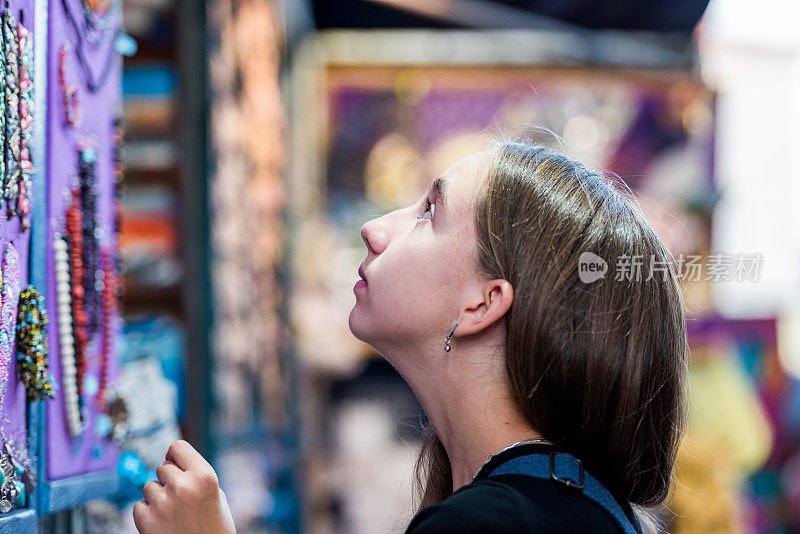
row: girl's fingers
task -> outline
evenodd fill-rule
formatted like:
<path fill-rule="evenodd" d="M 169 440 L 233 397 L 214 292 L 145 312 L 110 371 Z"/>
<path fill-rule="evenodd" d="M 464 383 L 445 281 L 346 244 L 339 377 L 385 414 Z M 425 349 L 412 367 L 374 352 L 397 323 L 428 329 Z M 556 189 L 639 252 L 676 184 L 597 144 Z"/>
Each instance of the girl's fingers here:
<path fill-rule="evenodd" d="M 164 488 L 162 484 L 156 481 L 149 481 L 143 488 L 143 495 L 145 500 L 148 505 L 152 506 L 156 502 Z"/>
<path fill-rule="evenodd" d="M 189 443 L 184 440 L 177 440 L 171 444 L 167 452 L 166 458 L 178 466 L 181 470 L 186 471 L 208 472 L 213 473 L 213 468 Z"/>
<path fill-rule="evenodd" d="M 134 504 L 133 511 L 133 518 L 136 529 L 142 534 L 148 534 L 150 531 L 150 524 L 151 522 L 149 505 L 143 500 L 139 500 Z"/>
<path fill-rule="evenodd" d="M 166 460 L 157 466 L 156 473 L 158 479 L 162 485 L 169 485 L 179 475 L 183 472 L 175 463 L 169 460 Z"/>

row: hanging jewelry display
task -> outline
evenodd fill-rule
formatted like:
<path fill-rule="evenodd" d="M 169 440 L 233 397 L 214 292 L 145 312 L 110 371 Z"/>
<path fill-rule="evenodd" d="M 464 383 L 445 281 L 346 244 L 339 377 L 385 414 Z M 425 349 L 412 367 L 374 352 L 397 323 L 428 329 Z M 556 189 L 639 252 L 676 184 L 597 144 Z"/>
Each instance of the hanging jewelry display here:
<path fill-rule="evenodd" d="M 28 401 L 32 401 L 38 399 L 55 398 L 54 392 L 52 388 L 52 376 L 48 369 L 46 324 L 47 326 L 47 315 L 43 297 L 30 285 L 20 294 L 16 331 L 16 342 L 18 373 L 26 388 Z"/>
<path fill-rule="evenodd" d="M 77 380 L 77 366 L 75 358 L 75 350 L 73 330 L 72 301 L 71 295 L 72 289 L 70 279 L 69 245 L 65 239 L 57 236 L 54 241 L 54 251 L 57 304 L 57 312 L 59 340 L 59 351 L 61 360 L 62 376 L 62 388 L 68 429 L 71 435 L 76 436 L 82 432 L 83 426 L 80 397 L 78 393 Z"/>
<path fill-rule="evenodd" d="M 109 378 L 109 367 L 110 359 L 114 346 L 113 318 L 117 310 L 116 287 L 116 276 L 112 254 L 110 248 L 103 248 L 101 258 L 104 276 L 104 281 L 102 293 L 102 326 L 101 357 L 99 377 L 99 386 L 96 398 L 96 405 L 101 411 L 106 412 L 106 394 Z"/>
<path fill-rule="evenodd" d="M 11 374 L 11 365 L 14 345 L 15 327 L 17 315 L 18 297 L 20 289 L 20 275 L 19 256 L 13 244 L 9 243 L 5 249 L 2 268 L 2 285 L 0 289 L 0 410 L 2 413 L 2 402 L 4 398 L 7 386 L 7 382 Z"/>
<path fill-rule="evenodd" d="M 13 442 L 3 436 L 3 443 L 0 452 L 0 513 L 6 513 L 15 508 L 21 508 L 26 506 L 27 498 L 35 488 L 37 484 L 37 480 L 32 468 L 30 460 L 23 447 L 17 448 Z"/>
<path fill-rule="evenodd" d="M 5 91 L 5 170 L 3 182 L 3 197 L 6 202 L 6 214 L 9 219 L 17 214 L 17 200 L 19 193 L 20 163 L 19 80 L 19 65 L 18 60 L 19 42 L 17 34 L 17 23 L 7 7 L 3 13 L 3 30 L 6 72 Z"/>
<path fill-rule="evenodd" d="M 88 318 L 85 307 L 84 274 L 84 253 L 83 248 L 84 240 L 80 193 L 77 189 L 72 191 L 72 202 L 66 214 L 66 228 L 69 240 L 68 252 L 69 256 L 69 270 L 71 282 L 71 301 L 74 347 L 74 356 L 76 363 L 76 384 L 79 400 L 83 398 L 83 379 L 86 369 L 86 347 L 88 343 L 88 332 L 87 328 Z"/>
<path fill-rule="evenodd" d="M 99 327 L 100 321 L 100 294 L 97 288 L 102 282 L 102 271 L 99 267 L 98 228 L 96 219 L 97 211 L 96 154 L 95 149 L 89 145 L 79 149 L 78 175 L 79 177 L 80 203 L 82 214 L 83 242 L 83 255 L 85 302 L 85 307 L 89 321 L 88 340 L 92 337 Z"/>
<path fill-rule="evenodd" d="M 65 119 L 65 123 L 70 127 L 74 128 L 79 126 L 81 121 L 79 100 L 78 96 L 77 85 L 73 83 L 68 83 L 66 79 L 66 70 L 65 68 L 66 58 L 70 50 L 69 44 L 64 44 L 61 48 L 59 56 L 59 83 L 62 91 Z"/>
<path fill-rule="evenodd" d="M 19 191 L 17 201 L 17 212 L 20 219 L 22 232 L 29 227 L 29 216 L 31 184 L 33 170 L 31 154 L 34 106 L 33 89 L 33 56 L 32 39 L 29 30 L 20 23 L 18 26 L 19 46 L 18 54 L 19 92 L 20 142 L 20 168 Z"/>

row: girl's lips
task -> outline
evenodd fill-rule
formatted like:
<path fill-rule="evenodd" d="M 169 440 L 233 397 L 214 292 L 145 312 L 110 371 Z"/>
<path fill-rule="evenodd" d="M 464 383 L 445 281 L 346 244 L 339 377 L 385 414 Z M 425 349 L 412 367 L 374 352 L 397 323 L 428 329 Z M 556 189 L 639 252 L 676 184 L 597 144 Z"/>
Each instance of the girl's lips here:
<path fill-rule="evenodd" d="M 360 288 L 363 288 L 367 286 L 367 284 L 362 278 L 355 283 L 353 290 L 354 288 L 354 291 Z"/>
<path fill-rule="evenodd" d="M 366 285 L 366 279 L 363 267 L 363 265 L 360 265 L 358 271 L 358 273 L 359 275 Z"/>

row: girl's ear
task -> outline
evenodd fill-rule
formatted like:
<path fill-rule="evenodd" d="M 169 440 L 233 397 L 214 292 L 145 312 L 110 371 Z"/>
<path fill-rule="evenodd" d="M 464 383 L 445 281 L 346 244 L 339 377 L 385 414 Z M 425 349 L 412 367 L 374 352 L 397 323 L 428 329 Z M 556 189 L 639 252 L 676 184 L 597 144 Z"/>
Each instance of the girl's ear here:
<path fill-rule="evenodd" d="M 480 296 L 471 304 L 461 311 L 459 325 L 453 336 L 468 335 L 479 332 L 489 327 L 504 316 L 511 306 L 513 299 L 513 287 L 506 279 L 496 279 L 484 283 Z"/>

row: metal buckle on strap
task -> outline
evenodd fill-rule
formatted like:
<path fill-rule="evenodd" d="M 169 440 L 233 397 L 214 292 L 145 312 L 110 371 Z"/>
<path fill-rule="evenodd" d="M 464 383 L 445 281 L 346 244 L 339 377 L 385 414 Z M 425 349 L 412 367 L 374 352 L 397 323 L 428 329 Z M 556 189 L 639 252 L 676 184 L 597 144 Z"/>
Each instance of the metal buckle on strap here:
<path fill-rule="evenodd" d="M 557 452 L 550 452 L 550 476 L 552 480 L 565 486 L 566 488 L 576 490 L 583 490 L 584 486 L 584 469 L 581 461 L 571 455 Z M 571 458 L 577 463 L 579 471 L 578 482 L 575 481 L 568 478 L 563 478 L 556 475 L 555 464 L 555 457 L 560 454 Z"/>

